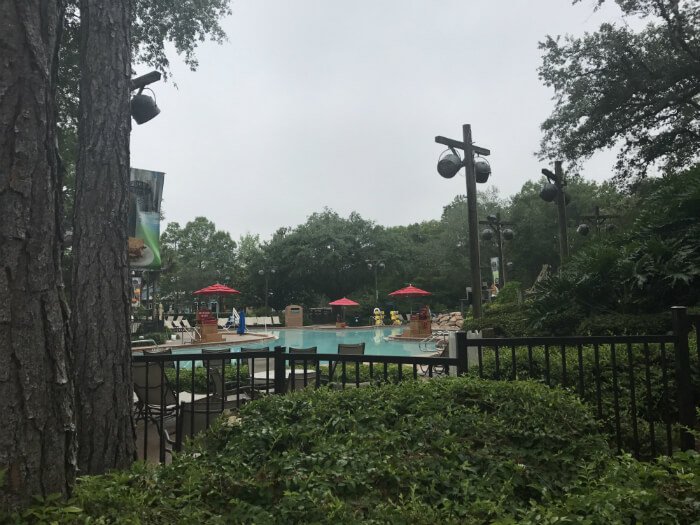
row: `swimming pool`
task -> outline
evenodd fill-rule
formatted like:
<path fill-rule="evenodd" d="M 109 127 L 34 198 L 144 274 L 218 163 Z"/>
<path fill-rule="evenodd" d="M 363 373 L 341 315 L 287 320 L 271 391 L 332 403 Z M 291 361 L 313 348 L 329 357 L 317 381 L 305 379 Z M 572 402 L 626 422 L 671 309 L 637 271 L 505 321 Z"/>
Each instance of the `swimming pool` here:
<path fill-rule="evenodd" d="M 249 343 L 242 345 L 247 348 L 263 348 L 279 346 L 303 348 L 316 346 L 319 353 L 337 353 L 337 344 L 350 344 L 365 343 L 365 355 L 386 355 L 399 356 L 426 355 L 419 347 L 418 342 L 400 341 L 385 341 L 387 336 L 400 334 L 406 327 L 380 327 L 369 329 L 344 329 L 340 330 L 322 329 L 301 329 L 267 330 L 277 339 L 254 343 Z M 173 349 L 173 353 L 194 353 L 201 352 L 201 348 Z M 235 352 L 240 350 L 241 345 L 230 345 L 223 344 L 219 347 L 229 347 Z M 436 345 L 432 343 L 427 348 L 434 351 Z"/>

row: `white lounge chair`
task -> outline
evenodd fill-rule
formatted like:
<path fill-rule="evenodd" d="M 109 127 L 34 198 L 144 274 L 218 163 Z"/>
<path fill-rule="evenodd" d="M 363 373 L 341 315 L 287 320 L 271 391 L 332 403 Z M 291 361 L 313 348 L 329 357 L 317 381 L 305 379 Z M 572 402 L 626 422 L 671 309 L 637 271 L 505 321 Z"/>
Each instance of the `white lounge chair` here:
<path fill-rule="evenodd" d="M 275 326 L 281 326 L 281 322 L 279 316 L 273 316 L 272 319 L 272 324 Z"/>
<path fill-rule="evenodd" d="M 246 317 L 246 326 L 252 326 L 250 327 L 257 326 L 258 326 L 258 318 L 256 317 Z"/>
<path fill-rule="evenodd" d="M 225 326 L 227 322 L 227 319 L 225 318 L 217 318 L 217 328 L 220 329 L 225 329 Z"/>

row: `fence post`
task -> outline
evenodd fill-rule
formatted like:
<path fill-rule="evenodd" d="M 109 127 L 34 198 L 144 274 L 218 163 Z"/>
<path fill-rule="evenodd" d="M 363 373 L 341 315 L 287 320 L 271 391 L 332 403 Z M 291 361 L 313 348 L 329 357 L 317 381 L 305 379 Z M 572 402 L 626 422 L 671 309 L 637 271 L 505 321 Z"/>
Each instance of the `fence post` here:
<path fill-rule="evenodd" d="M 686 307 L 675 306 L 671 308 L 673 324 L 675 355 L 676 379 L 678 395 L 679 423 L 684 427 L 695 429 L 695 405 L 690 373 L 689 333 L 690 327 Z M 693 435 L 685 428 L 681 428 L 680 445 L 681 450 L 692 450 L 695 446 Z"/>
<path fill-rule="evenodd" d="M 468 363 L 467 340 L 467 334 L 463 331 L 458 331 L 456 335 L 456 340 L 457 374 L 458 376 L 465 375 L 468 370 Z"/>
<path fill-rule="evenodd" d="M 286 389 L 286 374 L 285 347 L 279 346 L 274 347 L 274 384 L 275 394 L 284 394 Z"/>

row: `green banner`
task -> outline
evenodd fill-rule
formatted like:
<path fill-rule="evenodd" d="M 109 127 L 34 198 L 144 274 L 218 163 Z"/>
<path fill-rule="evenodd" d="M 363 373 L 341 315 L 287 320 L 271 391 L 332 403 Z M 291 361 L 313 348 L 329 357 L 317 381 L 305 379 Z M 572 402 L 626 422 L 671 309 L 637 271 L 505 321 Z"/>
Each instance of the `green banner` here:
<path fill-rule="evenodd" d="M 164 179 L 164 173 L 153 171 L 131 168 L 130 183 L 130 200 L 128 224 L 129 258 L 130 267 L 134 269 L 160 269 L 161 263 L 159 239 L 160 239 L 160 212 Z"/>

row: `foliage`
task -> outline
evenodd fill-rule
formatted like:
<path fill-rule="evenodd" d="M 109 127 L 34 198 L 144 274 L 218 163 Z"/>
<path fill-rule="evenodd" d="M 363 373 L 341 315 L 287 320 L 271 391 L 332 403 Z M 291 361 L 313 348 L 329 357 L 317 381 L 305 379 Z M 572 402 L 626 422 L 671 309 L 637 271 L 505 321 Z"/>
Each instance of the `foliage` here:
<path fill-rule="evenodd" d="M 608 460 L 592 419 L 577 399 L 532 383 L 487 382 L 463 379 L 446 379 L 382 387 L 381 397 L 373 387 L 336 392 L 325 389 L 280 397 L 272 396 L 244 406 L 238 418 L 218 424 L 168 466 L 156 468 L 137 465 L 130 471 L 82 479 L 70 503 L 81 511 L 70 517 L 62 516 L 66 523 L 84 523 L 93 518 L 106 522 L 191 523 L 197 521 L 212 523 L 368 522 L 481 523 L 519 515 L 533 504 L 559 497 L 580 484 L 580 475 L 602 470 Z M 43 509 L 43 519 L 61 515 L 61 508 Z M 32 523 L 30 510 L 25 516 Z"/>
<path fill-rule="evenodd" d="M 544 133 L 540 154 L 548 158 L 562 158 L 574 162 L 588 157 L 597 151 L 622 144 L 617 166 L 619 177 L 644 176 L 653 162 L 660 161 L 667 171 L 688 167 L 696 158 L 700 125 L 698 119 L 700 84 L 697 73 L 700 44 L 695 36 L 700 28 L 700 13 L 697 0 L 682 2 L 675 0 L 627 0 L 617 2 L 625 15 L 648 20 L 644 28 L 636 32 L 628 25 L 602 24 L 596 32 L 579 37 L 566 36 L 563 40 L 549 36 L 539 45 L 544 54 L 539 74 L 544 83 L 555 90 L 555 108 L 552 114 L 542 125 Z"/>
<path fill-rule="evenodd" d="M 497 303 L 499 302 L 485 305 L 482 318 L 478 319 L 471 317 L 466 318 L 463 325 L 463 330 L 493 330 L 493 336 L 502 337 L 523 337 L 527 335 L 534 335 L 530 325 L 530 321 L 528 309 L 526 306 L 515 303 Z"/>
<path fill-rule="evenodd" d="M 521 524 L 545 524 L 581 522 L 593 525 L 606 525 L 612 523 L 644 523 L 667 524 L 697 523 L 700 513 L 700 455 L 695 452 L 678 453 L 672 457 L 663 457 L 652 463 L 637 462 L 628 455 L 609 462 L 602 476 L 589 478 L 571 490 L 561 499 L 545 505 L 537 503 L 517 522 Z"/>
<path fill-rule="evenodd" d="M 215 224 L 203 217 L 198 217 L 181 228 L 177 222 L 170 223 L 161 236 L 161 244 L 162 256 L 166 269 L 161 276 L 161 297 L 165 301 L 177 304 L 183 301 L 192 301 L 192 292 L 216 282 L 231 284 L 232 276 L 236 266 L 236 244 L 227 232 L 216 230 Z"/>
<path fill-rule="evenodd" d="M 595 239 L 572 256 L 561 272 L 552 275 L 536 287 L 531 306 L 532 320 L 536 328 L 552 333 L 573 333 L 584 317 L 616 313 L 627 314 L 660 312 L 676 304 L 695 305 L 700 299 L 700 216 L 697 211 L 700 207 L 700 168 L 697 167 L 685 173 L 647 182 L 641 186 L 636 201 L 638 215 L 628 230 L 606 238 Z"/>
<path fill-rule="evenodd" d="M 563 387 L 575 393 L 594 411 L 603 431 L 607 436 L 611 447 L 617 447 L 617 428 L 620 428 L 621 449 L 633 452 L 636 435 L 641 457 L 651 458 L 666 449 L 666 430 L 676 437 L 678 429 L 677 390 L 674 378 L 675 360 L 672 350 L 657 344 L 641 345 L 619 345 L 600 344 L 580 346 L 570 345 L 563 350 L 560 345 L 521 347 L 504 347 L 499 350 L 483 349 L 480 368 L 475 357 L 469 368 L 469 373 L 487 379 L 514 380 L 537 380 L 553 386 Z M 693 396 L 700 396 L 700 356 L 691 350 L 690 357 Z"/>
<path fill-rule="evenodd" d="M 494 302 L 497 304 L 518 304 L 522 296 L 522 286 L 520 282 L 516 281 L 509 281 L 500 289 Z"/>
<path fill-rule="evenodd" d="M 663 312 L 656 314 L 613 314 L 595 315 L 582 319 L 575 330 L 575 334 L 580 335 L 654 335 L 666 333 L 672 329 L 670 312 Z"/>

